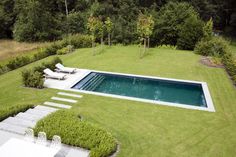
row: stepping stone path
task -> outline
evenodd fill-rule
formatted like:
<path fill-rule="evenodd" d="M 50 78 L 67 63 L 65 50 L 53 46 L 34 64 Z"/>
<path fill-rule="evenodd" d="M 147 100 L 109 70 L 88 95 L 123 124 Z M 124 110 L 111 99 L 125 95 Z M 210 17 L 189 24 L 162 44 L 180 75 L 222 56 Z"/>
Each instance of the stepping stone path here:
<path fill-rule="evenodd" d="M 68 105 L 61 104 L 52 102 L 45 102 L 44 105 L 46 105 L 60 108 L 70 109 L 72 106 Z"/>
<path fill-rule="evenodd" d="M 53 97 L 50 99 L 55 100 L 62 101 L 72 103 L 77 103 L 77 100 L 70 99 L 57 97 Z"/>
<path fill-rule="evenodd" d="M 44 105 L 48 105 L 46 106 L 39 105 L 31 109 L 26 110 L 28 111 L 18 113 L 15 117 L 9 117 L 1 122 L 0 123 L 0 130 L 2 130 L 14 133 L 23 135 L 28 128 L 34 128 L 37 122 L 45 117 L 50 114 L 58 110 L 59 110 L 59 108 L 65 109 L 69 109 L 73 106 L 69 105 L 63 104 L 63 102 L 72 103 L 77 103 L 77 100 L 65 98 L 57 97 L 52 97 L 51 100 L 61 101 L 62 103 L 49 102 L 45 102 Z M 60 95 L 72 97 L 77 98 L 82 98 L 82 96 L 77 94 L 73 94 L 64 92 L 59 92 L 56 94 Z"/>
<path fill-rule="evenodd" d="M 78 98 L 82 98 L 83 96 L 82 95 L 74 94 L 67 93 L 63 92 L 59 92 L 56 94 L 60 95 L 73 97 Z"/>
<path fill-rule="evenodd" d="M 29 109 L 25 112 L 24 113 L 22 112 L 18 113 L 15 117 L 9 117 L 1 122 L 0 123 L 0 130 L 2 130 L 18 134 L 24 134 L 28 127 L 29 128 L 33 128 L 39 120 L 43 118 L 49 114 L 58 110 L 59 109 L 44 106 L 38 105 L 40 106 L 36 106 L 34 109 Z"/>

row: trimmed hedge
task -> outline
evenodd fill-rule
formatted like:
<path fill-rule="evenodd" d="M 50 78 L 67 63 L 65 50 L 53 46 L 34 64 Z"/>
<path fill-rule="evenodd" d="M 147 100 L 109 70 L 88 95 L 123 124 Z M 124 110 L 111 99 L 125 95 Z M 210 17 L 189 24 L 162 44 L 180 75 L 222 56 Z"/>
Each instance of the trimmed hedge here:
<path fill-rule="evenodd" d="M 32 62 L 33 62 L 29 57 L 25 56 L 21 57 L 17 57 L 9 61 L 7 65 L 6 66 L 11 70 L 13 70 L 23 66 Z"/>
<path fill-rule="evenodd" d="M 60 110 L 55 113 L 51 114 L 44 119 L 38 122 L 34 130 L 36 134 L 41 131 L 42 131 L 46 132 L 49 139 L 52 139 L 53 135 L 59 135 L 61 138 L 63 143 L 74 146 L 76 146 L 91 150 L 90 153 L 90 157 L 106 157 L 110 155 L 114 152 L 116 151 L 117 145 L 115 138 L 109 133 L 102 129 L 92 124 L 85 121 L 81 121 L 76 113 L 70 110 Z"/>
<path fill-rule="evenodd" d="M 34 106 L 32 105 L 23 105 L 7 106 L 2 106 L 4 105 L 0 106 L 0 114 L 1 112 L 0 117 L 0 121 L 1 121 L 11 116 L 13 116 L 20 112 L 23 112 L 32 107 Z"/>
<path fill-rule="evenodd" d="M 76 49 L 80 48 L 91 47 L 92 40 L 91 36 L 87 35 L 83 35 L 77 34 L 75 35 L 70 35 L 66 37 L 62 40 L 57 41 L 44 48 L 39 50 L 38 53 L 34 54 L 34 56 L 30 58 L 31 57 L 26 56 L 18 57 L 11 59 L 5 66 L 1 66 L 0 69 L 0 74 L 2 74 L 12 70 L 16 69 L 33 62 L 39 60 L 40 60 L 49 56 L 56 55 L 58 50 L 60 50 L 65 47 L 70 51 L 72 50 L 71 46 L 72 47 Z"/>
<path fill-rule="evenodd" d="M 196 45 L 195 50 L 196 53 L 206 56 L 213 56 L 221 58 L 222 62 L 224 65 L 227 72 L 230 76 L 234 84 L 236 85 L 236 62 L 230 52 L 229 44 L 227 41 L 220 37 L 212 37 L 214 38 L 204 39 L 203 39 Z"/>
<path fill-rule="evenodd" d="M 222 57 L 229 52 L 229 43 L 227 41 L 220 37 L 213 37 L 212 39 L 208 40 L 203 39 L 199 42 L 197 43 L 195 48 L 194 51 L 199 54 L 206 56 L 209 56 Z"/>
<path fill-rule="evenodd" d="M 236 62 L 233 58 L 232 54 L 230 53 L 227 54 L 222 57 L 222 61 L 225 66 L 226 69 L 228 73 L 231 77 L 234 84 L 236 85 Z"/>
<path fill-rule="evenodd" d="M 57 50 L 56 54 L 57 52 L 57 55 L 63 55 L 73 52 L 74 48 L 72 45 L 68 45 L 68 46 L 58 50 Z"/>
<path fill-rule="evenodd" d="M 25 87 L 29 87 L 36 88 L 40 89 L 43 88 L 43 70 L 47 68 L 52 69 L 50 70 L 54 70 L 55 66 L 55 64 L 60 63 L 62 63 L 61 59 L 58 57 L 56 57 L 50 62 L 43 63 L 39 66 L 37 66 L 30 70 L 26 70 L 22 71 L 22 80 Z"/>

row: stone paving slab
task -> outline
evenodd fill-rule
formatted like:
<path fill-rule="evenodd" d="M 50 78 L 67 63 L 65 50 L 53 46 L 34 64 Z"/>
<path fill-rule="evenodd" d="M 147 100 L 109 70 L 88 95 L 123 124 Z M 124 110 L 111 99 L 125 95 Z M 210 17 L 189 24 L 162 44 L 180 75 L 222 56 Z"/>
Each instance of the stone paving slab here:
<path fill-rule="evenodd" d="M 22 119 L 20 118 L 14 117 L 10 117 L 1 122 L 6 123 L 18 126 L 25 127 L 29 127 L 33 128 L 36 124 L 36 122 Z"/>
<path fill-rule="evenodd" d="M 50 112 L 54 112 L 58 110 L 57 108 L 50 107 L 39 105 L 34 108 L 35 109 L 42 111 Z"/>
<path fill-rule="evenodd" d="M 83 96 L 82 95 L 74 94 L 63 92 L 59 92 L 56 94 L 60 95 L 73 97 L 78 98 L 82 98 Z"/>
<path fill-rule="evenodd" d="M 28 128 L 20 126 L 13 125 L 15 124 L 10 124 L 2 122 L 0 124 L 0 130 L 2 130 L 18 134 L 22 134 L 23 135 L 24 134 L 26 129 Z"/>
<path fill-rule="evenodd" d="M 77 103 L 77 100 L 70 99 L 57 97 L 51 97 L 52 100 L 56 100 L 61 101 L 72 103 Z"/>
<path fill-rule="evenodd" d="M 52 113 L 52 111 L 48 112 L 50 111 L 42 111 L 35 109 L 30 109 L 25 112 L 24 113 L 30 114 L 38 116 L 43 116 L 43 117 L 48 115 L 48 114 Z"/>
<path fill-rule="evenodd" d="M 56 107 L 67 109 L 69 109 L 73 106 L 62 104 L 51 102 L 46 102 L 43 104 L 51 106 Z"/>
<path fill-rule="evenodd" d="M 21 118 L 26 120 L 35 121 L 37 122 L 38 121 L 43 118 L 43 116 L 39 116 L 37 115 L 38 116 L 34 115 L 25 113 L 20 112 L 22 113 L 17 114 L 15 117 Z"/>

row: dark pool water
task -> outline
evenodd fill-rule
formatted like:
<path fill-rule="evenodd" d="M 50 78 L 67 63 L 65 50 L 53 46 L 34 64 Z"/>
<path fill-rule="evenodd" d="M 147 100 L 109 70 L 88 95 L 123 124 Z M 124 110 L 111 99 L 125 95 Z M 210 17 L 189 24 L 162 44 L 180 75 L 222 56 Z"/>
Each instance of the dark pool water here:
<path fill-rule="evenodd" d="M 188 105 L 206 107 L 206 102 L 201 84 L 198 84 L 173 81 L 140 77 L 129 76 L 112 74 L 100 73 L 93 72 L 88 75 L 82 80 L 71 88 L 76 89 L 96 92 L 110 94 L 139 98 L 166 102 L 183 104 Z"/>

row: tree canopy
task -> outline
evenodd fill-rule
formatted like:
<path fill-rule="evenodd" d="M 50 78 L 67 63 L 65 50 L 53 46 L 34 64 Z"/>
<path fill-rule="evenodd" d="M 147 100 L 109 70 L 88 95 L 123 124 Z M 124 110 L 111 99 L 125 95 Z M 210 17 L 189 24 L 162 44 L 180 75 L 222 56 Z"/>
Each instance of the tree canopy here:
<path fill-rule="evenodd" d="M 214 29 L 223 31 L 228 34 L 233 35 L 235 34 L 231 32 L 236 32 L 236 0 L 219 0 L 215 1 L 211 0 L 121 0 L 117 1 L 109 0 L 67 0 L 65 6 L 65 0 L 14 0 L 1 0 L 0 5 L 0 38 L 15 38 L 16 40 L 23 41 L 53 40 L 62 38 L 65 35 L 69 33 L 77 33 L 84 34 L 88 33 L 86 26 L 88 17 L 92 14 L 97 17 L 101 17 L 102 22 L 109 16 L 113 24 L 112 38 L 112 42 L 126 44 L 138 42 L 137 33 L 137 20 L 140 11 L 146 13 L 150 14 L 153 16 L 155 23 L 154 31 L 151 42 L 154 45 L 162 43 L 177 44 L 179 27 L 191 14 L 198 14 L 200 18 L 205 22 L 212 18 L 214 25 Z M 164 36 L 164 38 L 160 40 L 159 36 Z M 107 36 L 106 31 L 103 36 Z M 171 37 L 170 34 L 174 34 Z"/>

